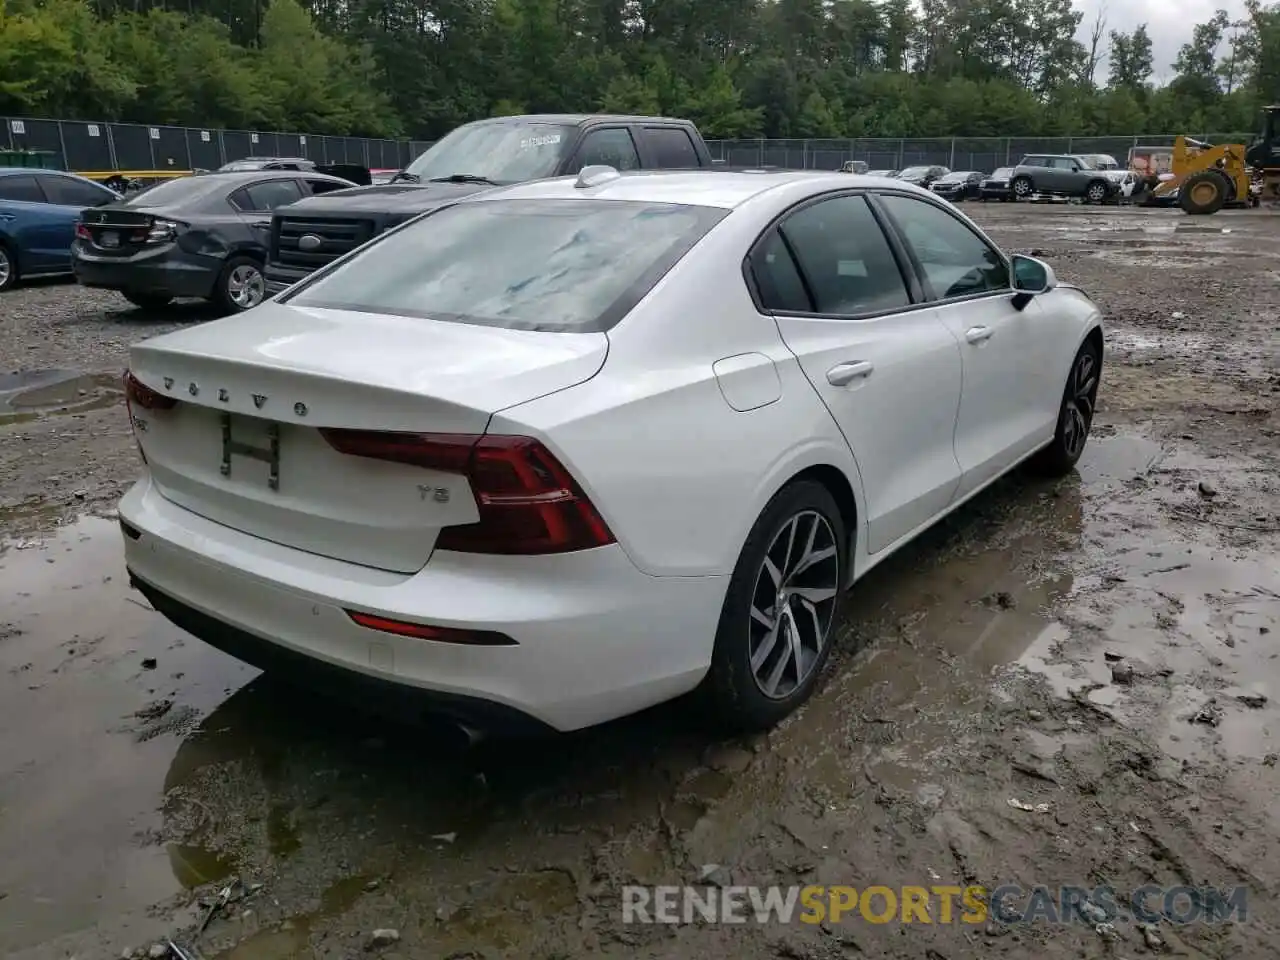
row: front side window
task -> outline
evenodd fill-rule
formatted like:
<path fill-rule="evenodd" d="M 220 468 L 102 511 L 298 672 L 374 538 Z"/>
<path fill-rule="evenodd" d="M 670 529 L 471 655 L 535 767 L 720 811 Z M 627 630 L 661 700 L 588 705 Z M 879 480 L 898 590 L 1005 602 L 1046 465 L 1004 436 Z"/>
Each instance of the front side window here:
<path fill-rule="evenodd" d="M 595 129 L 585 136 L 569 173 L 579 173 L 584 167 L 595 165 L 607 165 L 620 171 L 637 169 L 640 165 L 636 149 L 630 131 L 624 128 Z"/>
<path fill-rule="evenodd" d="M 897 225 L 904 240 L 920 264 L 926 280 L 936 298 L 942 299 L 1010 289 L 1009 268 L 1001 255 L 964 223 L 939 207 L 926 201 L 899 195 L 884 195 L 880 200 Z"/>
<path fill-rule="evenodd" d="M 410 164 L 403 173 L 411 179 L 426 181 L 447 179 L 453 177 L 477 177 L 501 184 L 510 184 L 553 176 L 571 142 L 575 128 L 559 124 L 499 120 L 460 127 L 448 134 Z"/>
<path fill-rule="evenodd" d="M 467 201 L 438 211 L 373 242 L 360 253 L 286 299 L 297 306 L 322 307 L 549 332 L 589 332 L 607 329 L 621 319 L 686 252 L 728 213 L 723 209 L 676 204 L 568 199 Z"/>
<path fill-rule="evenodd" d="M 798 211 L 785 219 L 779 228 L 794 255 L 816 313 L 843 316 L 881 312 L 909 306 L 910 299 L 905 282 L 891 248 L 866 200 L 860 196 L 841 196 L 821 201 Z"/>

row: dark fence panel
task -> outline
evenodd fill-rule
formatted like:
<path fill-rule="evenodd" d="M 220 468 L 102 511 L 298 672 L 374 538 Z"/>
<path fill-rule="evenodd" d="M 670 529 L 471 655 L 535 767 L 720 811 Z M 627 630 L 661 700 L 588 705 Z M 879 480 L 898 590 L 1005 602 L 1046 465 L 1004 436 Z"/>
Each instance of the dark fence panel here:
<path fill-rule="evenodd" d="M 187 147 L 186 128 L 180 127 L 150 127 L 149 132 L 154 163 L 150 169 L 162 170 L 166 169 L 185 170 L 193 166 Z"/>
<path fill-rule="evenodd" d="M 217 131 L 188 129 L 186 133 L 187 152 L 193 169 L 215 170 L 222 164 L 220 144 Z"/>
<path fill-rule="evenodd" d="M 100 122 L 69 122 L 61 124 L 61 136 L 64 149 L 64 161 L 67 169 L 82 171 L 103 171 L 115 169 L 116 165 L 113 157 L 108 125 Z"/>
<path fill-rule="evenodd" d="M 114 148 L 116 168 L 126 170 L 146 170 L 155 169 L 151 149 L 148 127 L 130 124 L 109 124 L 109 131 Z"/>
<path fill-rule="evenodd" d="M 251 156 L 254 151 L 254 145 L 251 140 L 251 136 L 256 136 L 244 131 L 223 131 L 221 135 L 222 143 L 222 154 L 224 163 Z"/>
<path fill-rule="evenodd" d="M 308 157 L 302 141 L 303 137 L 296 134 L 276 133 L 274 137 L 278 155 L 284 157 Z"/>
<path fill-rule="evenodd" d="M 6 122 L 12 149 L 53 152 L 57 156 L 60 167 L 64 153 L 62 146 L 58 121 L 26 118 L 12 118 Z"/>

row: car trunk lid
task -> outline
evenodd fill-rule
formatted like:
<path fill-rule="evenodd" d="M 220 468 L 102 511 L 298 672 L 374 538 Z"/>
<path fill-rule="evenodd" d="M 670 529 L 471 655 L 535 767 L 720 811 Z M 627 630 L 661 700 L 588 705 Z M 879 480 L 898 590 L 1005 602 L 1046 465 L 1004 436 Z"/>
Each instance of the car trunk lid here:
<path fill-rule="evenodd" d="M 156 212 L 131 206 L 111 204 L 82 210 L 76 236 L 83 240 L 90 240 L 97 254 L 128 256 L 146 245 L 157 220 L 165 219 Z"/>
<path fill-rule="evenodd" d="M 142 342 L 131 349 L 131 373 L 146 387 L 174 403 L 170 409 L 134 409 L 136 433 L 158 491 L 165 497 L 199 515 L 261 538 L 336 559 L 407 573 L 423 568 L 443 527 L 476 522 L 477 507 L 465 476 L 340 453 L 326 441 L 321 428 L 442 434 L 483 434 L 494 411 L 571 387 L 593 377 L 605 360 L 608 342 L 604 334 L 535 333 L 468 324 L 267 304 L 251 312 Z"/>

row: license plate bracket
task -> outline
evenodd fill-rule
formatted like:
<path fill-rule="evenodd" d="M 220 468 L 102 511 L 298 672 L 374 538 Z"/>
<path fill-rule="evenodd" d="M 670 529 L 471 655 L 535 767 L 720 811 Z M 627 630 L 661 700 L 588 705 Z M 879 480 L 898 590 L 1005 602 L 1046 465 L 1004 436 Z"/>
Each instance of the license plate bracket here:
<path fill-rule="evenodd" d="M 268 424 L 266 429 L 268 444 L 267 448 L 257 447 L 247 443 L 236 441 L 232 438 L 231 421 L 231 414 L 223 412 L 220 416 L 221 426 L 222 454 L 220 471 L 223 476 L 230 476 L 232 471 L 232 456 L 237 455 L 260 461 L 267 464 L 269 469 L 268 486 L 272 491 L 278 491 L 280 484 L 280 444 L 279 425 L 275 423 Z"/>

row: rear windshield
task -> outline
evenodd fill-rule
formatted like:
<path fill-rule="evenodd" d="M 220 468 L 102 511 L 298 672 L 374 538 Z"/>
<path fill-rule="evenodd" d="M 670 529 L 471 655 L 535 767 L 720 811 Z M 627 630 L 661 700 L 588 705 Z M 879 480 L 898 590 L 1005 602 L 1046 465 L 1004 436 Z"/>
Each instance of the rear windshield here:
<path fill-rule="evenodd" d="M 197 201 L 226 188 L 226 181 L 216 177 L 198 176 L 189 176 L 162 182 L 133 195 L 123 202 L 130 206 L 141 207 L 149 207 Z"/>
<path fill-rule="evenodd" d="M 727 214 L 727 210 L 678 204 L 566 199 L 496 200 L 461 203 L 439 210 L 371 244 L 362 253 L 302 289 L 287 301 L 298 306 L 325 307 L 540 331 L 590 332 L 608 329 L 621 319 L 697 241 Z"/>

